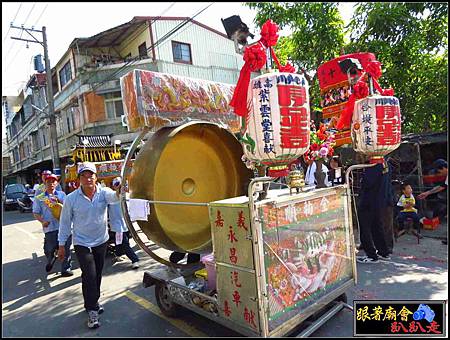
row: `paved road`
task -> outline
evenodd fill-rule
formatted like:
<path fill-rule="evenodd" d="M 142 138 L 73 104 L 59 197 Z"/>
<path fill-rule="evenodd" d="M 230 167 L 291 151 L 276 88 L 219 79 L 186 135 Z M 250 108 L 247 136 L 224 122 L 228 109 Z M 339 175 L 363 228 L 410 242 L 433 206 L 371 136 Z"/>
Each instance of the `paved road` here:
<path fill-rule="evenodd" d="M 2 303 L 3 333 L 5 337 L 77 337 L 85 336 L 146 337 L 180 337 L 189 336 L 228 337 L 239 336 L 235 332 L 198 315 L 194 315 L 187 311 L 177 319 L 170 319 L 163 316 L 157 307 L 153 288 L 142 289 L 142 279 L 144 270 L 150 270 L 161 266 L 147 257 L 132 243 L 141 259 L 141 269 L 133 270 L 129 261 L 113 264 L 111 257 L 107 258 L 103 279 L 101 300 L 106 310 L 101 317 L 102 326 L 94 331 L 86 328 L 86 319 L 81 292 L 81 272 L 75 260 L 74 277 L 61 278 L 58 273 L 58 261 L 53 272 L 48 275 L 44 271 L 45 259 L 42 248 L 43 240 L 40 224 L 33 220 L 32 215 L 12 211 L 3 213 L 2 240 L 3 298 Z M 358 284 L 348 292 L 349 304 L 355 299 L 371 300 L 376 299 L 421 299 L 448 300 L 448 282 L 447 249 L 439 239 L 424 238 L 418 246 L 415 237 L 408 235 L 402 237 L 396 245 L 392 263 L 358 264 Z M 312 335 L 314 336 L 329 337 L 351 337 L 353 333 L 353 317 L 351 311 L 343 310 Z"/>

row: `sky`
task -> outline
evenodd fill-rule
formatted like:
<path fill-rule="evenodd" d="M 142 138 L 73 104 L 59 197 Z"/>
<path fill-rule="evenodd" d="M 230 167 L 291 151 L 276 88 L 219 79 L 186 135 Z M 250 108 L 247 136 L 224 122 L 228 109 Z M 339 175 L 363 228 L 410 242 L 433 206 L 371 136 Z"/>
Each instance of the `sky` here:
<path fill-rule="evenodd" d="M 191 17 L 209 5 L 213 4 L 194 19 L 219 31 L 225 33 L 221 20 L 234 15 L 239 15 L 243 22 L 247 24 L 253 33 L 259 31 L 253 23 L 255 11 L 244 6 L 242 2 L 215 2 L 128 2 L 124 3 L 92 2 L 87 3 L 67 2 L 48 3 L 44 2 L 2 2 L 2 96 L 15 96 L 26 83 L 30 75 L 34 73 L 32 58 L 38 54 L 43 54 L 43 47 L 36 43 L 27 43 L 22 41 L 12 40 L 11 37 L 21 37 L 27 39 L 33 39 L 26 33 L 19 29 L 10 28 L 11 21 L 16 26 L 33 27 L 39 30 L 46 26 L 50 63 L 52 67 L 56 64 L 66 51 L 71 42 L 76 38 L 89 37 L 106 30 L 128 22 L 135 16 L 176 16 Z M 353 3 L 340 3 L 340 11 L 345 23 L 349 21 L 353 12 Z M 2 138 L 6 137 L 4 118 L 2 112 Z M 38 33 L 33 33 L 38 40 L 42 40 L 42 35 Z"/>

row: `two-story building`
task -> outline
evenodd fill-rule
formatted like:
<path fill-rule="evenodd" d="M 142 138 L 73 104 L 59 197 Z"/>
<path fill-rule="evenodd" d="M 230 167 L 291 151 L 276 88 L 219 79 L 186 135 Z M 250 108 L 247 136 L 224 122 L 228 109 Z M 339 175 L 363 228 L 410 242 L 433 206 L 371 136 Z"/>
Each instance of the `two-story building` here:
<path fill-rule="evenodd" d="M 137 133 L 128 133 L 127 129 L 122 123 L 123 107 L 120 89 L 120 77 L 136 68 L 232 84 L 236 84 L 243 64 L 242 56 L 235 52 L 234 44 L 225 34 L 189 18 L 179 17 L 148 17 L 134 17 L 131 21 L 87 38 L 75 38 L 65 53 L 52 69 L 52 82 L 57 129 L 59 153 L 62 168 L 66 165 L 71 155 L 71 149 L 78 141 L 78 135 L 109 135 L 113 143 L 120 140 L 123 146 L 131 143 Z M 8 176 L 20 176 L 27 181 L 40 169 L 51 169 L 50 135 L 45 115 L 36 109 L 46 107 L 45 90 L 41 85 L 42 74 L 36 74 L 28 82 L 22 106 L 12 119 L 8 127 L 8 147 L 12 156 L 12 169 Z"/>

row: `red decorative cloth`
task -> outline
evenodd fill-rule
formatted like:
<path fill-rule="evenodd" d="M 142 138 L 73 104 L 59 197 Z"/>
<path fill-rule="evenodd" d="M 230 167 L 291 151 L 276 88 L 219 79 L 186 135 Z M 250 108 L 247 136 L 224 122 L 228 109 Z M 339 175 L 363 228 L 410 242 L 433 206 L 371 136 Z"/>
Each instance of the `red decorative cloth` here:
<path fill-rule="evenodd" d="M 365 70 L 368 74 L 374 78 L 374 80 L 378 80 L 381 76 L 382 75 L 381 64 L 379 61 L 372 61 L 368 63 L 365 69 Z"/>
<path fill-rule="evenodd" d="M 340 117 L 335 127 L 340 130 L 344 128 L 348 128 L 350 126 L 354 108 L 354 105 L 357 99 L 361 99 L 367 97 L 369 94 L 369 90 L 367 84 L 361 80 L 362 76 L 358 81 L 353 87 L 353 91 L 348 100 L 346 104 L 345 108 Z"/>
<path fill-rule="evenodd" d="M 390 88 L 389 89 L 385 89 L 381 91 L 383 92 L 381 94 L 384 96 L 394 96 L 394 89 Z"/>
<path fill-rule="evenodd" d="M 362 80 L 365 74 L 369 74 L 372 78 L 373 84 L 376 90 L 383 96 L 393 96 L 395 91 L 391 88 L 387 89 L 382 89 L 377 80 L 381 77 L 382 73 L 381 67 L 381 63 L 375 60 L 368 63 L 363 73 L 357 83 L 353 87 L 353 91 L 348 100 L 346 106 L 339 119 L 335 127 L 340 130 L 344 128 L 348 128 L 350 126 L 354 108 L 355 101 L 367 97 L 369 93 L 368 85 Z"/>
<path fill-rule="evenodd" d="M 265 47 L 271 47 L 276 45 L 279 37 L 278 32 L 279 28 L 278 25 L 271 20 L 269 18 L 263 25 L 261 29 L 261 40 L 260 38 L 261 43 L 263 43 Z"/>
<path fill-rule="evenodd" d="M 281 66 L 280 64 L 279 71 L 281 72 L 292 73 L 296 73 L 295 67 L 289 63 L 288 62 L 285 66 Z"/>
<path fill-rule="evenodd" d="M 289 63 L 288 63 L 284 66 L 280 63 L 272 47 L 270 47 L 270 49 L 271 55 L 280 73 L 281 72 L 292 73 L 296 73 L 294 66 Z"/>
<path fill-rule="evenodd" d="M 247 105 L 248 89 L 250 81 L 251 72 L 257 71 L 261 69 L 264 65 L 266 61 L 266 54 L 264 48 L 259 42 L 258 44 L 247 47 L 244 52 L 244 58 L 245 63 L 240 72 L 240 75 L 235 89 L 230 104 L 234 109 L 234 112 L 238 115 L 243 117 L 247 116 L 249 110 Z"/>

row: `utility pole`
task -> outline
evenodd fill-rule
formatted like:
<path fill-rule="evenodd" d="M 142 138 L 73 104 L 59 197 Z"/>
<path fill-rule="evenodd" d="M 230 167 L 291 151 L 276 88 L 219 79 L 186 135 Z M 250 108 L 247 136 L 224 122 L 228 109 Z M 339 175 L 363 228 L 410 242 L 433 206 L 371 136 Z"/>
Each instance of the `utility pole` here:
<path fill-rule="evenodd" d="M 34 40 L 31 40 L 14 37 L 10 39 L 25 41 L 27 42 L 27 48 L 29 42 L 34 43 L 38 43 L 42 45 L 44 49 L 44 54 L 46 74 L 47 86 L 47 92 L 48 114 L 50 130 L 50 140 L 51 152 L 53 167 L 53 172 L 59 172 L 58 176 L 61 174 L 58 143 L 56 125 L 56 119 L 54 109 L 54 105 L 50 62 L 48 52 L 46 29 L 45 25 L 42 27 L 42 31 L 33 28 L 17 27 L 11 24 L 11 28 L 21 29 L 28 33 Z M 30 32 L 35 32 L 42 33 L 42 41 L 40 41 Z"/>

